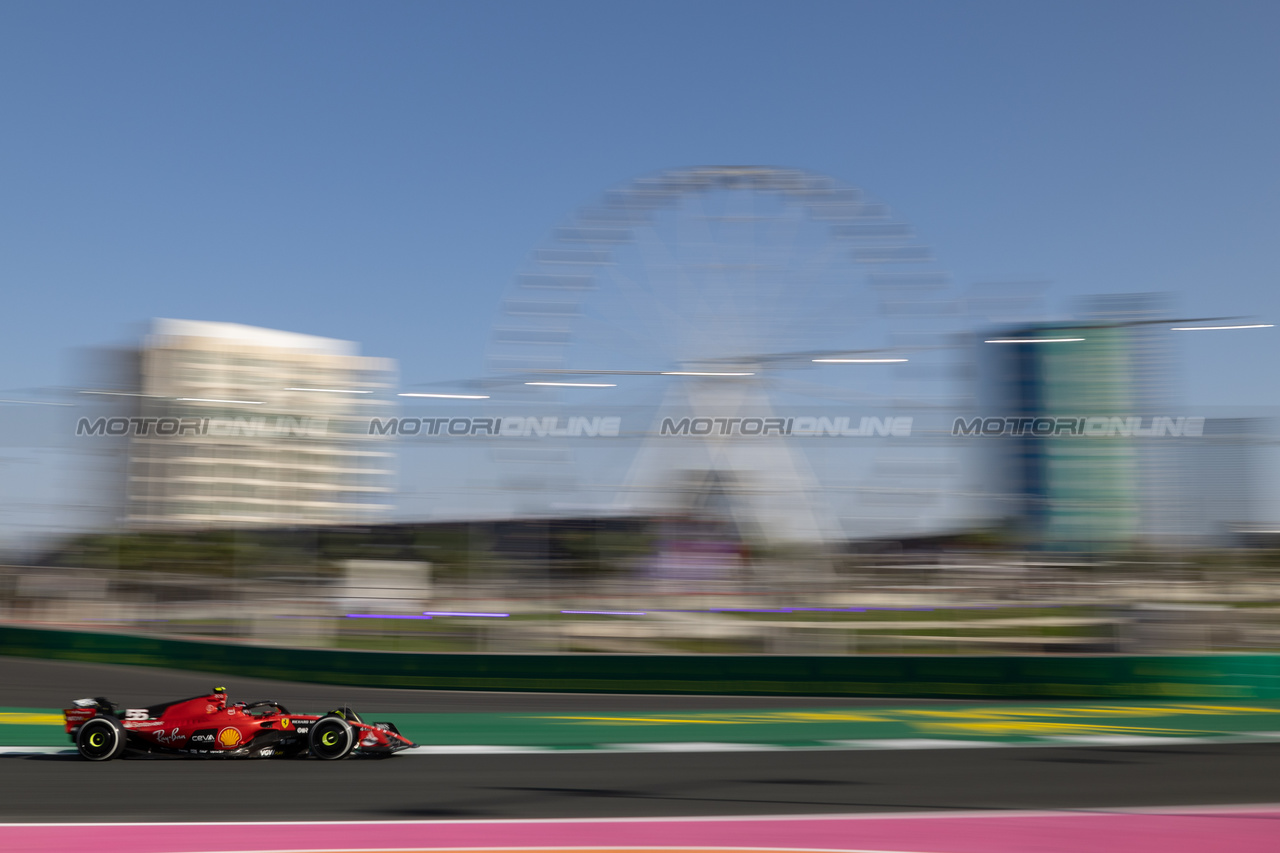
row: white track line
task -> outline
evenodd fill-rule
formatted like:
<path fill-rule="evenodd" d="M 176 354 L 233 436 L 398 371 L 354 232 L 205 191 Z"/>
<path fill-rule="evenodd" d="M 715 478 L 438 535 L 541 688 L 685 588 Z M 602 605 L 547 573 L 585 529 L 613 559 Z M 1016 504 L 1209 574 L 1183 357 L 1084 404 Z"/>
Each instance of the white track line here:
<path fill-rule="evenodd" d="M 906 738 L 904 739 L 862 739 L 829 741 L 828 743 L 847 749 L 873 749 L 906 750 L 965 748 L 992 748 L 1013 745 L 1007 742 L 974 740 L 947 739 Z"/>
<path fill-rule="evenodd" d="M 1101 815 L 1146 815 L 1250 814 L 1280 811 L 1280 802 L 1134 807 L 1103 807 L 1087 809 L 1036 809 L 896 811 L 878 812 L 847 812 L 649 817 L 520 818 L 360 820 L 226 821 L 113 821 L 0 823 L 0 830 L 17 827 L 208 827 L 243 826 L 322 826 L 331 827 L 354 826 L 403 825 L 428 827 L 444 825 L 602 824 L 732 822 L 837 820 L 854 821 L 896 819 L 918 820 L 923 819 L 1059 817 L 1085 817 Z"/>
<path fill-rule="evenodd" d="M 0 755 L 37 755 L 76 754 L 77 750 L 75 748 L 48 746 L 9 746 L 5 747 L 0 747 Z"/>

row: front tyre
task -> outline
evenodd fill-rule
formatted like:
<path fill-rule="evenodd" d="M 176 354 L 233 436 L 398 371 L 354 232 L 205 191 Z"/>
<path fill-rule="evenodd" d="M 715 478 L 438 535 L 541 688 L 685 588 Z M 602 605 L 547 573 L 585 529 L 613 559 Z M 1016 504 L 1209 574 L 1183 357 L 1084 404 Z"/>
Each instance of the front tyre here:
<path fill-rule="evenodd" d="M 350 724 L 340 717 L 327 716 L 313 724 L 309 736 L 310 751 L 313 756 L 326 760 L 335 760 L 344 758 L 351 753 L 356 744 L 355 732 Z"/>
<path fill-rule="evenodd" d="M 79 754 L 84 758 L 91 761 L 105 761 L 120 757 L 124 753 L 127 743 L 127 734 L 120 722 L 113 717 L 99 716 L 91 719 L 82 724 L 76 736 L 76 744 Z"/>

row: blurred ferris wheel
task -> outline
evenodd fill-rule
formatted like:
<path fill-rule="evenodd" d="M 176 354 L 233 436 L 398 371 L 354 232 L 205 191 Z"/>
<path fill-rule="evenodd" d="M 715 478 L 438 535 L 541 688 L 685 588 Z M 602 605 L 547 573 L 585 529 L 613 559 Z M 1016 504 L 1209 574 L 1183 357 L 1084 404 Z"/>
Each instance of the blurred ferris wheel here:
<path fill-rule="evenodd" d="M 626 448 L 581 442 L 554 447 L 513 439 L 492 442 L 507 488 L 558 495 L 559 501 L 624 511 L 681 512 L 712 490 L 728 494 L 734 516 L 785 538 L 821 538 L 917 528 L 925 504 L 937 504 L 957 472 L 944 453 L 920 443 L 798 441 L 656 440 L 655 424 L 666 413 L 803 412 L 885 418 L 947 408 L 954 403 L 956 299 L 949 281 L 911 226 L 886 205 L 827 176 L 780 167 L 692 167 L 633 180 L 580 210 L 533 253 L 504 296 L 489 344 L 487 385 L 496 403 L 540 411 L 617 407 L 630 413 Z"/>

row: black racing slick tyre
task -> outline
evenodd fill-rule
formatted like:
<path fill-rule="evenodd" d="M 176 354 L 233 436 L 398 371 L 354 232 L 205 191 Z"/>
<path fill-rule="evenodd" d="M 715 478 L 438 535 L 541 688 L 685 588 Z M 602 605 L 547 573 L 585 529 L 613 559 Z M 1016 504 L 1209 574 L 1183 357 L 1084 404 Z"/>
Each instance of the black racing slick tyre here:
<path fill-rule="evenodd" d="M 324 760 L 335 760 L 344 758 L 350 754 L 356 745 L 356 737 L 352 726 L 339 716 L 325 716 L 312 725 L 309 737 L 311 755 Z"/>
<path fill-rule="evenodd" d="M 99 716 L 90 719 L 82 724 L 76 736 L 76 744 L 79 754 L 84 758 L 91 761 L 106 761 L 123 756 L 127 743 L 127 733 L 118 720 L 108 716 Z"/>

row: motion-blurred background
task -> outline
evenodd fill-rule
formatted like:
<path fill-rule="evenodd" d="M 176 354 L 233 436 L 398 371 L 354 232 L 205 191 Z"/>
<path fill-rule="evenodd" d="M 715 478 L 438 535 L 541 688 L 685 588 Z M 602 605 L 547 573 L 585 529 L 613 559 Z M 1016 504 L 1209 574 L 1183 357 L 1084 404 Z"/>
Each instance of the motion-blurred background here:
<path fill-rule="evenodd" d="M 0 414 L 0 619 L 27 623 L 352 649 L 806 654 L 1274 651 L 1280 648 L 1280 525 L 1275 406 L 1277 125 L 1266 104 L 1278 62 L 1266 41 L 1271 6 L 806 4 L 780 18 L 769 4 L 628 10 L 573 3 L 538 6 L 460 5 L 15 7 L 0 12 L 0 105 L 7 115 L 0 276 L 6 291 Z"/>

